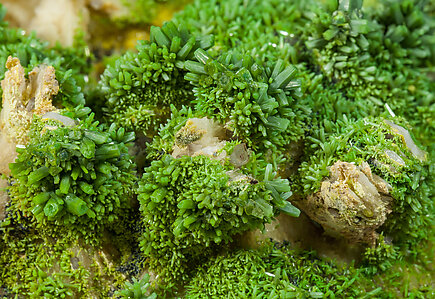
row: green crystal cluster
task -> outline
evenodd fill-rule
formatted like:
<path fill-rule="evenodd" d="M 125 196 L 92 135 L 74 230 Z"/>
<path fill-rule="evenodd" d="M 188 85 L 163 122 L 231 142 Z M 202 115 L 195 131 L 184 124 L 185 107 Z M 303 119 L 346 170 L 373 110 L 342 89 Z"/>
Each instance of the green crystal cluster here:
<path fill-rule="evenodd" d="M 361 270 L 350 267 L 339 266 L 330 261 L 319 260 L 313 252 L 299 252 L 290 248 L 289 244 L 268 244 L 258 250 L 237 250 L 228 255 L 220 255 L 210 261 L 207 266 L 200 270 L 187 286 L 186 298 L 235 298 L 305 298 L 344 297 L 383 296 L 381 288 L 368 289 L 357 288 Z"/>
<path fill-rule="evenodd" d="M 174 23 L 168 22 L 161 28 L 152 26 L 150 41 L 139 42 L 137 46 L 138 53 L 127 53 L 115 62 L 115 66 L 108 66 L 103 75 L 100 82 L 102 92 L 107 101 L 107 106 L 102 109 L 108 117 L 108 121 L 115 122 L 126 129 L 144 133 L 151 136 L 155 134 L 159 127 L 170 115 L 170 105 L 174 105 L 178 108 L 192 100 L 192 87 L 184 81 L 184 76 L 186 72 L 184 68 L 184 61 L 193 56 L 194 51 L 199 48 L 207 49 L 211 46 L 212 38 L 208 37 L 200 38 L 190 35 L 188 31 L 182 28 L 177 28 Z"/>
<path fill-rule="evenodd" d="M 293 140 L 297 140 L 304 131 L 304 106 L 296 104 L 300 98 L 300 81 L 294 79 L 297 71 L 294 66 L 288 65 L 281 59 L 267 67 L 262 67 L 249 55 L 243 56 L 236 53 L 223 54 L 217 59 L 213 59 L 203 51 L 198 50 L 194 53 L 198 62 L 186 62 L 185 67 L 190 71 L 186 75 L 187 79 L 195 86 L 193 90 L 195 95 L 194 108 L 197 116 L 204 116 L 216 119 L 230 130 L 234 136 L 243 141 L 254 148 L 283 148 Z"/>
<path fill-rule="evenodd" d="M 0 294 L 1 298 L 21 297 L 68 298 L 75 297 L 110 296 L 114 289 L 123 286 L 124 278 L 121 273 L 117 272 L 97 249 L 87 245 L 78 240 L 72 241 L 61 236 L 53 237 L 40 234 L 40 229 L 36 229 L 28 219 L 20 219 L 19 215 L 11 211 L 6 221 L 1 223 L 0 230 L 2 238 L 8 245 L 2 248 L 2 254 L 0 258 L 0 273 L 1 281 Z"/>
<path fill-rule="evenodd" d="M 134 277 L 132 283 L 128 282 L 125 284 L 125 288 L 122 290 L 117 292 L 116 295 L 121 297 L 122 298 L 148 299 L 153 299 L 157 298 L 157 294 L 155 293 L 147 294 L 148 290 L 147 290 L 150 285 L 149 280 L 149 276 L 150 275 L 146 274 L 145 275 L 142 279 L 138 280 Z"/>
<path fill-rule="evenodd" d="M 18 57 L 26 72 L 41 64 L 53 65 L 60 88 L 49 113 L 33 117 L 27 144 L 18 145 L 5 190 L 0 192 L 0 296 L 34 297 L 211 298 L 433 298 L 433 234 L 435 207 L 433 203 L 435 8 L 431 1 L 413 0 L 366 2 L 359 0 L 266 0 L 195 0 L 162 26 L 150 26 L 150 40 L 137 42 L 136 49 L 111 59 L 97 84 L 83 79 L 90 71 L 83 40 L 71 48 L 49 47 L 34 36 L 9 27 L 3 20 L 5 11 L 0 5 L 0 79 L 4 78 L 6 58 Z M 123 2 L 128 18 L 118 20 L 120 25 L 143 26 L 161 5 L 153 1 Z M 248 242 L 256 230 L 277 241 Z M 299 230 L 303 236 L 289 242 L 280 242 Z M 342 255 L 349 265 L 324 256 Z M 316 238 L 326 249 L 309 242 L 309 238 Z"/>
<path fill-rule="evenodd" d="M 19 149 L 17 160 L 9 165 L 12 172 L 13 184 L 9 189 L 12 207 L 16 207 L 27 214 L 29 210 L 39 226 L 53 226 L 80 234 L 86 239 L 101 233 L 103 228 L 117 220 L 118 216 L 130 207 L 130 201 L 135 191 L 136 178 L 134 172 L 134 166 L 128 153 L 127 144 L 135 139 L 134 133 L 126 133 L 123 128 L 116 129 L 114 125 L 106 129 L 93 119 L 93 114 L 89 115 L 90 109 L 77 107 L 74 111 L 64 113 L 72 120 L 78 120 L 76 125 L 69 126 L 61 125 L 58 121 L 43 119 L 34 119 L 29 133 L 30 141 L 24 149 Z"/>
<path fill-rule="evenodd" d="M 153 161 L 150 167 L 146 168 L 142 179 L 139 184 L 139 199 L 145 227 L 145 232 L 140 246 L 145 254 L 149 255 L 161 275 L 166 274 L 172 279 L 168 284 L 181 278 L 187 280 L 188 269 L 194 264 L 204 260 L 206 252 L 219 249 L 220 244 L 225 244 L 232 241 L 235 235 L 251 229 L 259 228 L 270 221 L 279 209 L 297 217 L 298 210 L 285 201 L 291 194 L 289 185 L 287 180 L 273 179 L 272 165 L 268 165 L 263 182 L 257 181 L 239 172 L 236 177 L 230 177 L 234 167 L 224 166 L 218 161 L 205 156 L 198 156 L 192 157 L 186 156 L 176 159 L 166 154 L 159 160 Z"/>
<path fill-rule="evenodd" d="M 432 118 L 423 112 L 433 108 L 433 95 L 430 91 L 431 82 L 424 73 L 418 71 L 422 67 L 420 59 L 424 59 L 426 65 L 434 65 L 432 50 L 435 42 L 432 38 L 435 26 L 433 18 L 425 12 L 423 1 L 395 1 L 393 6 L 392 1 L 384 1 L 376 14 L 360 9 L 362 2 L 355 1 L 340 1 L 337 6 L 330 10 L 334 12 L 323 11 L 313 12 L 312 18 L 313 22 L 305 26 L 303 30 L 303 38 L 299 45 L 307 55 L 306 60 L 322 73 L 322 78 L 330 83 L 347 98 L 352 100 L 362 116 L 377 115 L 385 111 L 386 104 L 396 114 L 406 117 L 410 122 L 427 132 L 423 127 L 430 124 Z M 355 5 L 346 5 L 351 2 Z"/>

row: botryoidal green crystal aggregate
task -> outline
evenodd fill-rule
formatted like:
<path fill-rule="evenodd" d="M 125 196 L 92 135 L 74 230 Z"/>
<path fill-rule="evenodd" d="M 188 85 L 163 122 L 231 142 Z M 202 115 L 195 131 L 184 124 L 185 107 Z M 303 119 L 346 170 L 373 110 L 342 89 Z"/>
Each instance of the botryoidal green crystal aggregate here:
<path fill-rule="evenodd" d="M 100 96 L 101 106 L 86 108 L 83 75 L 89 71 L 82 46 L 50 48 L 33 36 L 24 35 L 0 20 L 0 63 L 0 78 L 4 78 L 4 63 L 9 55 L 18 57 L 26 71 L 44 63 L 55 67 L 60 89 L 52 104 L 60 109 L 33 118 L 28 144 L 17 146 L 17 158 L 10 165 L 5 212 L 0 221 L 0 297 L 107 298 L 429 298 L 435 296 L 433 266 L 434 206 L 433 202 L 435 10 L 431 1 L 417 0 L 383 1 L 339 0 L 316 1 L 195 0 L 161 27 L 150 27 L 150 41 L 138 41 L 136 50 L 125 53 L 107 67 L 96 86 L 85 86 Z M 247 235 L 258 228 L 261 232 L 299 230 L 295 227 L 276 227 L 276 220 L 286 216 L 296 223 L 308 222 L 316 230 L 308 233 L 328 240 L 329 248 L 338 249 L 334 257 L 340 256 L 340 245 L 356 253 L 344 264 L 304 244 L 305 239 L 292 242 L 265 241 L 249 245 Z M 139 25 L 150 15 L 137 16 L 138 11 L 148 11 L 152 1 L 136 1 L 130 22 Z"/>
<path fill-rule="evenodd" d="M 286 146 L 292 141 L 297 140 L 303 133 L 305 111 L 309 109 L 297 103 L 300 96 L 300 80 L 293 80 L 297 74 L 297 69 L 281 60 L 262 68 L 250 55 L 241 56 L 237 53 L 222 54 L 218 59 L 213 59 L 203 51 L 197 50 L 194 55 L 198 62 L 188 62 L 184 65 L 189 71 L 185 77 L 195 86 L 193 90 L 195 95 L 194 108 L 199 116 L 204 116 L 216 119 L 219 123 L 226 124 L 226 128 L 231 131 L 233 135 L 255 149 L 260 148 L 282 148 Z"/>
<path fill-rule="evenodd" d="M 226 244 L 232 241 L 234 236 L 248 230 L 260 228 L 271 221 L 278 211 L 286 211 L 295 216 L 299 215 L 284 201 L 292 194 L 287 180 L 273 179 L 272 165 L 268 165 L 262 181 L 250 177 L 240 172 L 235 175 L 234 167 L 221 165 L 221 162 L 202 155 L 193 157 L 185 156 L 176 159 L 166 154 L 159 160 L 152 162 L 151 166 L 147 168 L 139 184 L 139 194 L 138 199 L 141 205 L 145 230 L 141 245 L 142 250 L 145 254 L 150 256 L 151 261 L 159 271 L 160 275 L 172 278 L 166 284 L 182 279 L 188 281 L 190 265 L 205 259 L 205 253 L 218 250 L 221 244 Z"/>
<path fill-rule="evenodd" d="M 170 105 L 174 105 L 178 108 L 192 100 L 193 95 L 191 86 L 185 82 L 184 77 L 185 73 L 184 62 L 193 56 L 194 51 L 199 48 L 208 49 L 212 44 L 213 40 L 211 36 L 201 38 L 191 35 L 185 28 L 179 28 L 171 21 L 161 27 L 152 27 L 149 41 L 138 42 L 137 53 L 127 53 L 115 62 L 115 66 L 108 66 L 101 78 L 100 84 L 103 95 L 107 100 L 107 107 L 102 108 L 109 120 L 119 124 L 126 129 L 143 133 L 150 136 L 156 133 L 160 124 L 164 122 L 170 115 Z"/>
<path fill-rule="evenodd" d="M 123 128 L 116 129 L 114 125 L 107 129 L 93 119 L 93 114 L 88 115 L 91 109 L 78 107 L 73 111 L 64 113 L 72 120 L 77 123 L 69 127 L 54 120 L 34 118 L 29 134 L 31 140 L 24 149 L 18 150 L 18 156 L 14 163 L 9 164 L 12 174 L 12 185 L 9 189 L 11 200 L 11 206 L 32 215 L 40 227 L 50 227 L 63 233 L 79 234 L 85 239 L 94 240 L 93 235 L 101 234 L 104 227 L 114 223 L 120 215 L 130 208 L 130 202 L 135 192 L 136 179 L 132 162 L 126 144 L 134 140 L 134 133 L 126 133 Z"/>
<path fill-rule="evenodd" d="M 433 106 L 433 93 L 429 92 L 429 86 L 430 82 L 425 74 L 418 71 L 421 59 L 431 66 L 434 62 L 432 50 L 434 46 L 433 33 L 435 28 L 433 19 L 422 11 L 411 7 L 423 5 L 423 1 L 398 1 L 393 5 L 391 1 L 385 1 L 380 9 L 382 16 L 373 15 L 370 10 L 364 11 L 339 4 L 334 12 L 326 11 L 313 12 L 313 22 L 306 25 L 302 32 L 304 36 L 298 45 L 305 48 L 308 61 L 322 72 L 325 78 L 330 82 L 348 98 L 353 99 L 363 115 L 377 115 L 385 110 L 385 104 L 398 115 L 404 116 L 411 122 L 427 132 L 426 125 L 433 126 L 430 119 L 420 113 Z M 402 24 L 398 26 L 395 22 L 405 22 L 409 23 L 408 27 Z M 429 34 L 424 37 L 417 37 L 419 33 L 425 36 L 424 32 Z"/>

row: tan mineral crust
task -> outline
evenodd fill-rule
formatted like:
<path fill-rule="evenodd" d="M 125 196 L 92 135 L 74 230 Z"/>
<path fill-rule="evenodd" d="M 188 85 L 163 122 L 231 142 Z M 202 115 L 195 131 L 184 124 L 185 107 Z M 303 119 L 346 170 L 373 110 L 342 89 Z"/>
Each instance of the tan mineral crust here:
<path fill-rule="evenodd" d="M 365 161 L 358 166 L 352 163 L 338 161 L 330 167 L 330 176 L 323 181 L 319 191 L 309 196 L 298 204 L 309 217 L 321 225 L 329 235 L 336 237 L 343 237 L 351 242 L 368 244 L 374 246 L 378 236 L 376 229 L 380 227 L 385 221 L 389 213 L 391 213 L 390 205 L 392 198 L 389 194 L 391 187 L 388 183 L 378 176 L 372 173 L 369 165 Z"/>
<path fill-rule="evenodd" d="M 245 144 L 243 143 L 235 145 L 230 155 L 223 149 L 227 142 L 227 130 L 214 121 L 206 118 L 192 118 L 187 120 L 185 126 L 180 129 L 175 135 L 175 143 L 173 147 L 172 157 L 177 158 L 184 156 L 189 156 L 194 157 L 200 155 L 204 155 L 216 160 L 223 161 L 227 159 L 237 169 L 226 172 L 230 178 L 230 182 L 237 182 L 252 183 L 256 180 L 238 171 L 239 168 L 249 162 L 250 153 Z"/>
<path fill-rule="evenodd" d="M 14 161 L 15 158 L 17 154 L 16 151 L 16 145 L 8 140 L 1 132 L 1 129 L 0 132 L 0 175 L 3 174 L 8 175 L 10 172 L 9 167 L 9 163 Z"/>
<path fill-rule="evenodd" d="M 13 142 L 20 144 L 25 144 L 28 140 L 27 133 L 34 114 L 41 115 L 56 109 L 52 104 L 51 98 L 59 92 L 59 86 L 55 76 L 55 69 L 51 66 L 42 65 L 33 69 L 28 75 L 29 79 L 25 78 L 24 69 L 21 65 L 19 59 L 10 56 L 7 61 L 6 66 L 8 70 L 5 74 L 5 78 L 1 84 L 3 90 L 2 103 L 3 108 L 0 115 L 0 128 L 9 138 Z"/>
<path fill-rule="evenodd" d="M 57 80 L 55 78 L 55 69 L 51 66 L 42 65 L 33 69 L 28 75 L 28 80 L 25 76 L 25 71 L 18 58 L 14 58 L 10 56 L 6 63 L 7 70 L 3 81 L 2 79 L 1 86 L 3 91 L 2 100 L 2 109 L 0 113 L 0 145 L 2 149 L 0 156 L 0 174 L 10 175 L 8 164 L 13 162 L 16 156 L 16 145 L 23 146 L 28 143 L 28 133 L 34 114 L 39 115 L 43 115 L 56 109 L 52 104 L 52 97 L 58 93 L 59 87 Z"/>
<path fill-rule="evenodd" d="M 243 246 L 254 247 L 262 241 L 269 238 L 279 242 L 288 241 L 295 247 L 307 250 L 316 250 L 320 256 L 335 259 L 341 262 L 349 263 L 353 260 L 359 260 L 364 249 L 364 244 L 374 245 L 378 237 L 376 229 L 382 225 L 391 211 L 390 206 L 392 199 L 390 195 L 391 187 L 386 181 L 371 172 L 370 166 L 364 162 L 358 166 L 352 163 L 338 161 L 330 167 L 330 175 L 322 183 L 320 190 L 304 199 L 296 198 L 292 201 L 303 211 L 300 216 L 296 218 L 283 214 L 279 215 L 271 224 L 266 224 L 264 232 L 256 231 L 248 232 L 243 235 L 241 241 Z"/>
<path fill-rule="evenodd" d="M 192 156 L 204 155 L 217 160 L 221 161 L 228 157 L 231 164 L 238 168 L 242 166 L 248 162 L 250 154 L 245 144 L 243 143 L 234 146 L 232 153 L 228 156 L 225 150 L 223 150 L 229 138 L 227 130 L 214 121 L 206 118 L 192 118 L 187 120 L 185 126 L 180 129 L 175 135 L 175 143 L 173 149 L 172 155 L 175 159 L 185 155 Z"/>
<path fill-rule="evenodd" d="M 172 156 L 176 158 L 186 155 L 189 156 L 193 156 L 204 155 L 216 158 L 219 156 L 220 161 L 226 153 L 218 153 L 226 145 L 225 136 L 225 132 L 224 128 L 212 120 L 205 118 L 193 118 L 187 120 L 186 124 L 175 135 L 175 144 L 174 144 Z"/>
<path fill-rule="evenodd" d="M 55 109 L 52 105 L 51 98 L 58 93 L 59 88 L 58 83 L 55 78 L 55 71 L 53 67 L 43 65 L 39 67 L 35 67 L 28 75 L 28 79 L 25 78 L 25 72 L 18 58 L 9 57 L 6 64 L 8 70 L 5 74 L 4 80 L 2 80 L 1 85 L 3 91 L 2 98 L 2 109 L 0 113 L 0 175 L 10 175 L 9 163 L 13 162 L 17 155 L 16 146 L 24 146 L 28 141 L 28 133 L 32 119 L 34 114 L 43 115 Z M 9 199 L 6 189 L 8 180 L 0 179 L 0 220 L 4 219 L 5 215 L 5 208 Z"/>

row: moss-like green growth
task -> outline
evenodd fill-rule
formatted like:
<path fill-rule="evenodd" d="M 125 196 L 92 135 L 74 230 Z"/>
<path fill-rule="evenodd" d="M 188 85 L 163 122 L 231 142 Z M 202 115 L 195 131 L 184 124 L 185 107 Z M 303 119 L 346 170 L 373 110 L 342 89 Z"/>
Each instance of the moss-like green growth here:
<path fill-rule="evenodd" d="M 297 69 L 281 60 L 267 67 L 263 67 L 256 63 L 250 55 L 242 55 L 237 52 L 222 55 L 217 59 L 212 58 L 202 50 L 197 50 L 194 55 L 199 62 L 186 62 L 185 67 L 190 71 L 185 76 L 194 86 L 195 102 L 195 110 L 201 115 L 216 119 L 232 132 L 234 136 L 239 138 L 253 148 L 282 148 L 303 135 L 305 115 L 307 108 L 299 103 L 300 95 L 300 81 L 295 79 Z"/>
<path fill-rule="evenodd" d="M 230 242 L 234 235 L 250 229 L 259 228 L 270 221 L 281 210 L 297 216 L 299 211 L 285 201 L 291 194 L 287 180 L 273 179 L 276 174 L 272 172 L 272 166 L 267 167 L 264 177 L 255 179 L 241 173 L 234 171 L 234 167 L 223 166 L 220 161 L 214 160 L 206 156 L 183 157 L 176 159 L 166 154 L 161 160 L 152 162 L 150 167 L 146 168 L 139 189 L 139 198 L 144 223 L 146 227 L 141 245 L 143 252 L 150 257 L 152 265 L 164 278 L 166 287 L 178 281 L 186 281 L 193 267 L 204 259 L 221 244 Z"/>
<path fill-rule="evenodd" d="M 110 263 L 102 248 L 95 248 L 88 246 L 77 240 L 73 241 L 67 240 L 62 236 L 54 238 L 41 235 L 39 230 L 36 230 L 30 220 L 19 216 L 21 212 L 10 207 L 6 219 L 0 223 L 0 240 L 7 244 L 2 250 L 0 257 L 0 291 L 2 287 L 11 296 L 38 298 L 64 298 L 79 297 L 108 296 L 115 288 L 120 286 L 124 280 L 121 274 L 116 272 L 111 259 Z"/>
<path fill-rule="evenodd" d="M 71 112 L 64 112 L 64 117 L 52 112 L 56 116 L 34 119 L 30 132 L 30 141 L 26 147 L 18 149 L 18 156 L 15 162 L 9 165 L 12 172 L 12 184 L 10 191 L 12 205 L 22 212 L 24 216 L 33 218 L 43 230 L 48 227 L 82 237 L 89 241 L 95 241 L 95 237 L 99 235 L 104 227 L 112 223 L 129 208 L 131 198 L 135 192 L 136 178 L 134 172 L 134 167 L 126 145 L 134 139 L 134 133 L 126 133 L 123 128 L 116 129 L 114 124 L 107 130 L 94 120 L 89 108 L 79 108 Z"/>
<path fill-rule="evenodd" d="M 0 260 L 1 269 L 0 276 L 4 285 L 8 288 L 10 293 L 33 297 L 62 298 L 70 297 L 84 293 L 80 290 L 84 288 L 89 277 L 89 273 L 83 268 L 73 269 L 70 262 L 71 254 L 61 242 L 43 240 L 34 235 L 31 237 L 25 237 L 21 241 L 17 238 L 10 238 L 8 242 L 15 245 L 5 249 L 2 253 Z M 55 264 L 58 269 L 56 272 L 52 272 Z M 26 256 L 25 260 L 22 256 Z M 30 265 L 33 261 L 34 265 Z"/>
<path fill-rule="evenodd" d="M 215 257 L 198 269 L 194 277 L 186 286 L 186 298 L 392 298 L 403 297 L 426 298 L 433 295 L 434 289 L 431 285 L 431 276 L 423 273 L 429 269 L 423 264 L 433 258 L 433 254 L 417 261 L 402 261 L 398 262 L 403 269 L 411 269 L 385 275 L 366 276 L 366 268 L 358 268 L 353 265 L 342 265 L 330 260 L 322 258 L 312 251 L 303 251 L 293 248 L 288 244 L 267 244 L 255 250 L 237 250 Z"/>
<path fill-rule="evenodd" d="M 417 67 L 432 66 L 435 64 L 435 40 L 433 37 L 435 33 L 435 18 L 430 14 L 428 1 L 414 0 L 401 0 L 399 1 L 385 0 L 380 3 L 382 5 L 381 9 L 373 10 L 372 14 L 377 21 L 385 27 L 385 31 L 384 44 L 394 58 L 403 63 L 409 64 Z"/>
<path fill-rule="evenodd" d="M 327 135 L 333 133 L 335 129 L 335 123 L 339 120 L 343 120 L 344 117 L 354 119 L 360 118 L 366 116 L 366 104 L 362 101 L 356 101 L 347 97 L 335 84 L 331 83 L 327 77 L 323 74 L 310 71 L 307 64 L 298 65 L 300 69 L 300 79 L 302 83 L 301 89 L 304 95 L 302 99 L 311 110 L 307 121 L 307 125 L 308 131 L 316 132 L 321 129 Z"/>
<path fill-rule="evenodd" d="M 315 252 L 300 252 L 287 245 L 274 248 L 269 245 L 256 250 L 240 250 L 216 257 L 202 267 L 187 286 L 186 298 L 311 298 L 360 297 L 365 295 L 374 296 L 378 295 L 383 290 L 370 285 L 366 290 L 358 285 L 358 280 L 362 280 L 360 272 L 353 267 L 341 266 L 336 264 L 332 261 L 324 260 L 316 256 Z"/>
<path fill-rule="evenodd" d="M 101 78 L 101 88 L 107 101 L 107 107 L 103 108 L 109 120 L 126 129 L 141 132 L 151 136 L 155 134 L 160 124 L 164 122 L 170 115 L 170 105 L 175 105 L 178 109 L 182 104 L 189 103 L 193 96 L 192 88 L 184 79 L 185 72 L 184 62 L 193 57 L 193 53 L 197 48 L 206 49 L 212 46 L 214 40 L 210 37 L 201 38 L 193 36 L 181 26 L 177 27 L 173 22 L 168 22 L 161 27 L 152 27 L 150 41 L 140 41 L 137 46 L 138 53 L 128 52 L 115 62 L 115 66 L 108 66 Z"/>
<path fill-rule="evenodd" d="M 307 109 L 301 114 L 293 107 L 293 112 L 300 116 L 305 113 L 304 121 L 315 120 L 306 127 L 317 130 L 319 126 L 328 126 L 328 120 L 341 118 L 343 114 L 355 118 L 389 112 L 406 117 L 417 129 L 419 138 L 429 144 L 428 136 L 434 136 L 432 115 L 433 109 L 433 84 L 428 78 L 427 69 L 421 69 L 423 59 L 426 64 L 432 65 L 433 25 L 434 23 L 429 4 L 424 1 L 401 1 L 393 6 L 389 1 L 382 1 L 376 9 L 361 7 L 362 1 L 327 1 L 323 3 L 316 1 L 271 1 L 196 1 L 175 16 L 176 23 L 185 25 L 194 34 L 214 34 L 216 44 L 207 52 L 213 57 L 225 55 L 230 51 L 246 54 L 263 63 L 267 61 L 275 62 L 279 59 L 292 63 L 302 71 L 302 90 L 305 91 L 303 99 L 312 112 Z"/>
<path fill-rule="evenodd" d="M 125 284 L 125 288 L 123 290 L 115 292 L 115 296 L 118 296 L 122 298 L 147 299 L 153 299 L 157 298 L 157 294 L 156 293 L 152 293 L 148 295 L 148 288 L 150 285 L 149 280 L 150 276 L 146 273 L 143 278 L 139 280 L 135 279 L 134 277 L 132 283 L 128 282 Z"/>
<path fill-rule="evenodd" d="M 350 1 L 337 1 L 338 6 L 334 12 L 330 12 L 326 10 L 313 11 L 314 17 L 310 23 L 306 24 L 305 35 L 301 40 L 305 45 L 314 64 L 319 66 L 323 73 L 331 79 L 342 80 L 344 84 L 353 85 L 362 85 L 358 80 L 367 81 L 374 81 L 375 68 L 365 69 L 372 64 L 370 55 L 379 48 L 382 37 L 381 33 L 376 32 L 377 28 L 374 22 L 362 17 L 360 10 L 362 2 L 356 7 L 344 4 Z M 359 58 L 364 54 L 367 55 L 366 59 Z M 375 36 L 369 36 L 372 32 Z M 359 1 L 351 1 L 354 3 Z"/>
<path fill-rule="evenodd" d="M 27 71 L 41 63 L 55 66 L 61 89 L 55 100 L 72 111 L 50 112 L 34 119 L 29 144 L 18 148 L 18 158 L 11 166 L 10 201 L 5 220 L 0 225 L 0 295 L 31 297 L 156 297 L 154 291 L 160 295 L 193 298 L 361 298 L 434 297 L 433 248 L 434 203 L 433 196 L 434 76 L 434 3 L 426 0 L 382 0 L 364 7 L 361 0 L 249 0 L 197 0 L 164 26 L 151 28 L 150 41 L 140 41 L 137 50 L 111 60 L 93 97 L 104 102 L 94 104 L 112 125 L 99 125 L 87 109 L 73 107 L 84 102 L 81 92 L 83 72 L 87 70 L 83 48 L 49 48 L 33 36 L 21 35 L 21 31 L 8 28 L 3 20 L 4 10 L 0 7 L 0 71 L 8 55 L 18 56 Z M 237 241 L 244 243 L 244 232 L 265 227 L 280 211 L 296 216 L 300 212 L 288 202 L 289 198 L 329 233 L 368 245 L 358 268 L 353 264 L 346 266 L 319 257 L 316 253 L 270 244 L 256 250 L 234 250 Z M 123 1 L 127 18 L 114 21 L 120 26 L 143 24 L 154 14 L 156 0 Z M 127 145 L 136 138 L 129 131 L 140 133 L 135 149 L 137 162 L 146 165 L 139 187 Z M 408 120 L 424 145 L 432 147 L 428 153 L 419 149 L 403 116 Z M 144 276 L 145 266 L 156 274 L 155 290 L 149 290 L 149 275 Z M 289 178 L 280 180 L 274 170 Z M 290 185 L 299 193 L 291 197 Z"/>
<path fill-rule="evenodd" d="M 22 65 L 25 69 L 26 73 L 41 64 L 46 64 L 54 67 L 56 71 L 56 78 L 59 83 L 59 92 L 54 99 L 54 104 L 70 108 L 81 104 L 85 105 L 85 100 L 83 95 L 84 77 L 90 70 L 90 65 L 88 61 L 90 58 L 89 51 L 80 34 L 77 35 L 74 46 L 69 48 L 65 48 L 58 45 L 54 47 L 49 47 L 47 42 L 43 42 L 37 38 L 34 33 L 29 35 L 25 34 L 23 30 L 9 27 L 7 22 L 3 20 L 7 10 L 0 4 L 0 80 L 4 79 L 4 74 L 6 70 L 5 64 L 9 56 L 18 57 Z M 0 88 L 0 94 L 2 93 Z"/>
<path fill-rule="evenodd" d="M 383 272 L 393 267 L 394 261 L 398 260 L 398 253 L 391 242 L 389 245 L 385 240 L 384 234 L 380 236 L 375 247 L 367 248 L 364 254 L 364 264 L 365 268 L 364 270 L 370 274 L 374 274 L 378 272 Z"/>
<path fill-rule="evenodd" d="M 255 59 L 262 61 L 268 60 L 273 61 L 280 59 L 294 63 L 298 61 L 297 53 L 294 45 L 304 25 L 309 19 L 305 14 L 317 4 L 311 1 L 270 0 L 266 1 L 256 0 L 251 1 L 233 0 L 218 1 L 214 0 L 207 1 L 195 1 L 191 4 L 186 6 L 183 10 L 175 15 L 173 20 L 179 24 L 184 24 L 193 34 L 213 34 L 215 38 L 215 45 L 208 51 L 215 57 L 230 51 L 237 51 L 249 55 Z"/>
<path fill-rule="evenodd" d="M 432 134 L 433 121 L 428 112 L 433 110 L 433 87 L 425 69 L 417 69 L 422 63 L 420 59 L 424 59 L 425 63 L 432 64 L 433 33 L 434 27 L 434 19 L 425 13 L 426 7 L 422 1 L 402 1 L 393 5 L 388 1 L 381 2 L 383 9 L 374 9 L 375 13 L 366 12 L 362 7 L 362 1 L 338 1 L 328 8 L 311 9 L 312 19 L 306 24 L 302 38 L 298 42 L 299 51 L 310 70 L 320 70 L 326 80 L 322 85 L 339 91 L 348 100 L 343 109 L 359 109 L 358 114 L 365 116 L 387 113 L 405 116 L 411 123 L 423 128 L 420 137 L 427 138 L 423 135 Z"/>
<path fill-rule="evenodd" d="M 382 287 L 385 291 L 384 297 L 392 298 L 401 297 L 426 298 L 435 295 L 433 263 L 435 257 L 433 247 L 435 234 L 433 225 L 427 232 L 428 236 L 428 240 L 422 241 L 410 248 L 406 257 L 402 255 L 398 254 L 398 249 L 381 235 L 379 242 L 375 248 L 370 249 L 365 252 L 362 270 L 373 283 Z"/>

